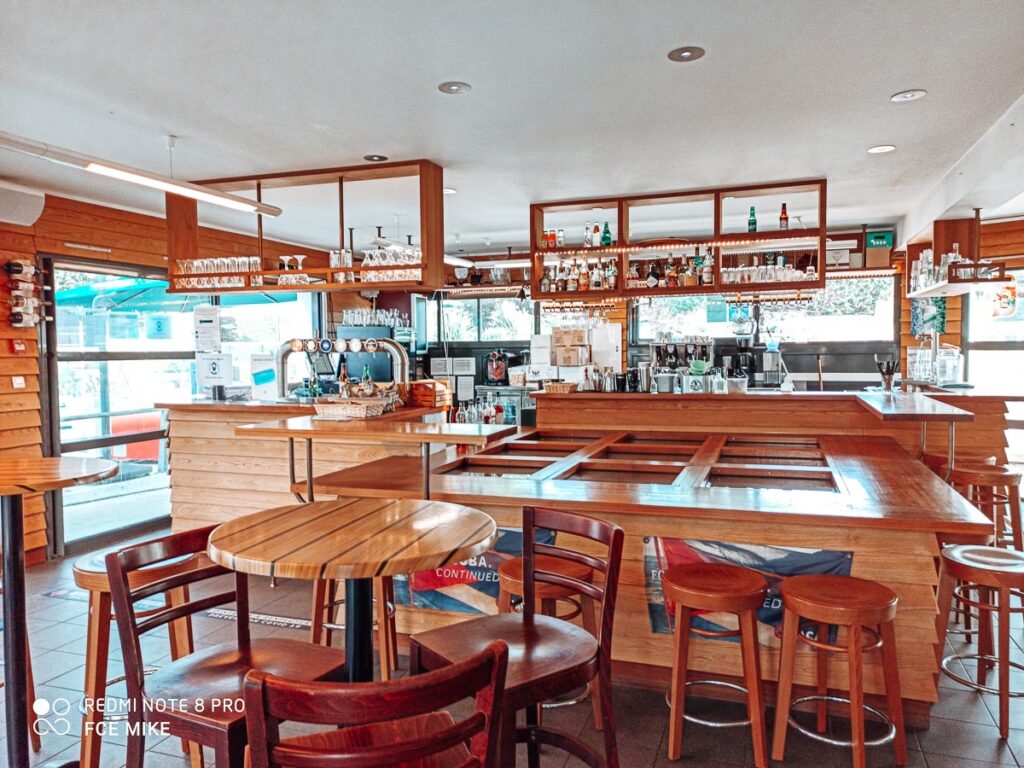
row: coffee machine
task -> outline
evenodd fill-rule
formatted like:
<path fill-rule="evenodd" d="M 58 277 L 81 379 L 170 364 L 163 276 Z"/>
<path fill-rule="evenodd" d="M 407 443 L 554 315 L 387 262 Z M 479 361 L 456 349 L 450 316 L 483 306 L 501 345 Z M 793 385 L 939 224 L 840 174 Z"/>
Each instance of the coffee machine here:
<path fill-rule="evenodd" d="M 651 366 L 654 371 L 661 369 L 678 370 L 689 370 L 690 364 L 695 359 L 703 360 L 710 366 L 713 362 L 715 355 L 713 338 L 706 336 L 684 336 L 677 342 L 651 342 L 650 347 L 650 356 Z"/>

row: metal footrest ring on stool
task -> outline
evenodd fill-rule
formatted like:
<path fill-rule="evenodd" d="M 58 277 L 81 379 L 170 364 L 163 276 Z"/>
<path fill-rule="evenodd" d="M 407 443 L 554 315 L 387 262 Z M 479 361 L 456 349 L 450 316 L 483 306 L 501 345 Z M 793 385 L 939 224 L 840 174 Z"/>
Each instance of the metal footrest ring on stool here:
<path fill-rule="evenodd" d="M 978 654 L 954 654 L 944 657 L 941 662 L 941 667 L 944 674 L 951 679 L 971 689 L 987 693 L 996 694 L 1000 693 L 999 689 L 983 685 L 962 676 L 950 670 L 949 666 L 955 661 L 988 661 L 998 664 L 1000 660 L 997 656 Z M 1008 660 L 1005 662 L 1012 668 L 1024 671 L 1024 664 Z M 1007 695 L 1011 698 L 1019 698 L 1024 697 L 1024 691 L 1009 691 Z"/>
<path fill-rule="evenodd" d="M 887 731 L 883 736 L 863 742 L 865 747 L 874 747 L 887 745 L 894 740 L 896 733 L 896 728 L 889 716 L 872 706 L 865 704 L 862 709 L 878 718 L 887 725 Z M 796 721 L 791 714 L 787 717 L 789 725 L 805 736 L 816 741 L 834 746 L 850 748 L 854 745 L 851 741 L 836 739 L 806 728 Z M 821 701 L 850 704 L 849 698 L 830 695 L 809 695 L 793 699 L 791 703 L 791 708 L 803 703 L 813 701 Z"/>
<path fill-rule="evenodd" d="M 590 685 L 583 687 L 581 693 L 573 696 L 553 699 L 542 703 L 542 708 L 546 710 L 558 709 L 564 707 L 573 706 L 587 700 L 591 694 Z"/>
<path fill-rule="evenodd" d="M 108 714 L 108 710 L 106 706 L 106 699 L 110 699 L 127 702 L 126 698 L 120 697 L 104 696 L 104 707 L 103 720 L 107 722 L 122 722 L 127 720 L 129 716 L 127 712 L 122 713 Z M 126 680 L 126 675 L 121 675 L 108 679 L 105 684 L 108 687 Z M 79 705 L 80 715 L 85 716 L 89 714 L 89 709 L 86 705 L 84 696 Z M 148 676 L 159 670 L 159 667 L 146 667 L 143 671 L 143 676 Z"/>
<path fill-rule="evenodd" d="M 726 721 L 714 721 L 701 719 L 684 711 L 683 719 L 688 722 L 714 728 L 727 728 L 748 726 L 752 723 L 749 719 Z M 700 680 L 689 680 L 684 684 L 687 688 L 694 686 L 716 686 L 731 689 L 749 696 L 749 690 L 744 686 L 726 681 L 707 679 Z M 671 691 L 665 693 L 666 705 L 671 708 Z"/>
<path fill-rule="evenodd" d="M 324 622 L 321 627 L 334 631 L 345 631 L 345 624 L 333 622 Z M 341 598 L 336 600 L 325 606 L 325 609 L 335 609 L 345 604 L 345 599 Z M 396 611 L 395 604 L 389 600 L 387 603 L 387 612 L 388 618 L 393 618 Z M 376 629 L 378 625 L 378 623 L 375 617 L 371 625 Z M 372 600 L 373 604 L 377 604 L 377 599 L 375 596 Z"/>

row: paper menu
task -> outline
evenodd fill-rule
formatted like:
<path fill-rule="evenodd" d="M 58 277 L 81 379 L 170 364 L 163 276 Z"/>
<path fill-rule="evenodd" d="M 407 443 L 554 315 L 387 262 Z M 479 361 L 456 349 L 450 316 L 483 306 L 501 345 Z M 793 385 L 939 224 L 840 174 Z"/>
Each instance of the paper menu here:
<path fill-rule="evenodd" d="M 221 352 L 220 316 L 220 307 L 213 305 L 197 305 L 193 311 L 195 346 L 197 352 Z"/>

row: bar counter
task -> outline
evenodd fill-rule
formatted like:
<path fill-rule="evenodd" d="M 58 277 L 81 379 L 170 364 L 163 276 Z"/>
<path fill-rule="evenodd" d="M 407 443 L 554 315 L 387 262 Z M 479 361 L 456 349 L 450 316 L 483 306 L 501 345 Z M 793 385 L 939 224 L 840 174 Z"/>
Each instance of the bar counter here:
<path fill-rule="evenodd" d="M 990 533 L 992 523 L 893 440 L 883 436 L 748 433 L 738 428 L 725 433 L 636 430 L 609 431 L 541 427 L 469 455 L 436 455 L 431 497 L 484 509 L 506 529 L 519 527 L 523 505 L 580 511 L 615 522 L 627 532 L 613 648 L 618 674 L 635 682 L 663 685 L 671 662 L 672 639 L 666 628 L 658 575 L 674 552 L 735 552 L 738 556 L 809 562 L 824 558 L 847 574 L 884 582 L 900 595 L 897 628 L 901 679 L 910 721 L 924 726 L 937 695 L 933 646 L 936 640 L 935 563 L 941 537 L 980 537 Z M 410 459 L 392 458 L 322 476 L 313 484 L 318 495 L 414 496 L 417 488 Z M 733 643 L 693 638 L 690 668 L 714 675 L 740 677 L 739 648 Z M 422 607 L 398 608 L 399 631 L 409 633 L 466 619 L 465 613 Z M 760 624 L 765 679 L 777 679 L 778 638 L 770 625 Z M 880 662 L 868 657 L 865 690 L 876 695 L 883 690 Z M 840 691 L 847 687 L 845 659 L 832 659 L 829 684 Z M 812 684 L 814 669 L 811 653 L 798 655 L 797 683 Z M 475 610 L 493 612 L 494 607 L 479 601 Z M 884 422 L 865 412 L 875 425 Z"/>
<path fill-rule="evenodd" d="M 220 523 L 257 511 L 295 503 L 288 468 L 288 446 L 285 441 L 235 435 L 237 426 L 281 418 L 310 416 L 316 413 L 312 405 L 245 401 L 235 402 L 196 401 L 180 403 L 158 403 L 154 407 L 167 410 L 171 478 L 172 530 L 177 531 Z M 313 462 L 314 472 L 320 473 L 363 464 L 391 456 L 417 456 L 420 449 L 417 445 L 394 443 L 369 438 L 363 442 L 344 444 L 318 443 Z M 372 420 L 376 423 L 400 422 L 443 421 L 443 409 L 403 407 Z M 301 455 L 294 458 L 296 475 L 305 477 L 305 458 Z"/>

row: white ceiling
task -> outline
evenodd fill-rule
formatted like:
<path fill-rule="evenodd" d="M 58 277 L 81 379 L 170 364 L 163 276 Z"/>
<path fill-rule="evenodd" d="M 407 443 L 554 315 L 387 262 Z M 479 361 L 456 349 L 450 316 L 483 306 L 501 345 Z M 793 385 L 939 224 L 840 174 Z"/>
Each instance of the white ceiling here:
<path fill-rule="evenodd" d="M 390 0 L 386 2 L 113 2 L 70 3 L 44 0 L 5 4 L 0 32 L 0 130 L 166 174 L 165 134 L 178 134 L 174 175 L 192 179 L 360 163 L 363 154 L 382 153 L 394 159 L 429 158 L 445 167 L 445 184 L 459 191 L 446 199 L 447 250 L 525 245 L 530 201 L 827 176 L 829 225 L 895 222 L 926 194 L 1024 90 L 1024 3 L 1019 0 L 865 0 L 851 4 L 834 0 L 647 0 L 642 3 L 578 0 L 483 3 L 466 0 Z M 160 194 L 0 150 L 0 176 L 47 190 L 142 210 L 163 211 Z M 282 238 L 327 247 L 337 242 L 334 189 L 281 202 L 287 214 L 268 229 Z M 350 199 L 346 217 L 364 238 L 379 223 L 388 234 L 413 232 L 415 200 L 385 200 L 368 192 L 364 205 Z M 200 205 L 206 223 L 252 232 L 253 217 Z M 673 64 L 665 53 L 680 45 L 701 45 L 708 55 L 693 64 Z M 912 86 L 929 90 L 927 99 L 909 104 L 892 104 L 889 95 Z M 454 79 L 471 82 L 472 94 L 452 97 L 437 92 L 437 83 Z M 897 144 L 891 155 L 867 155 L 867 146 Z"/>

